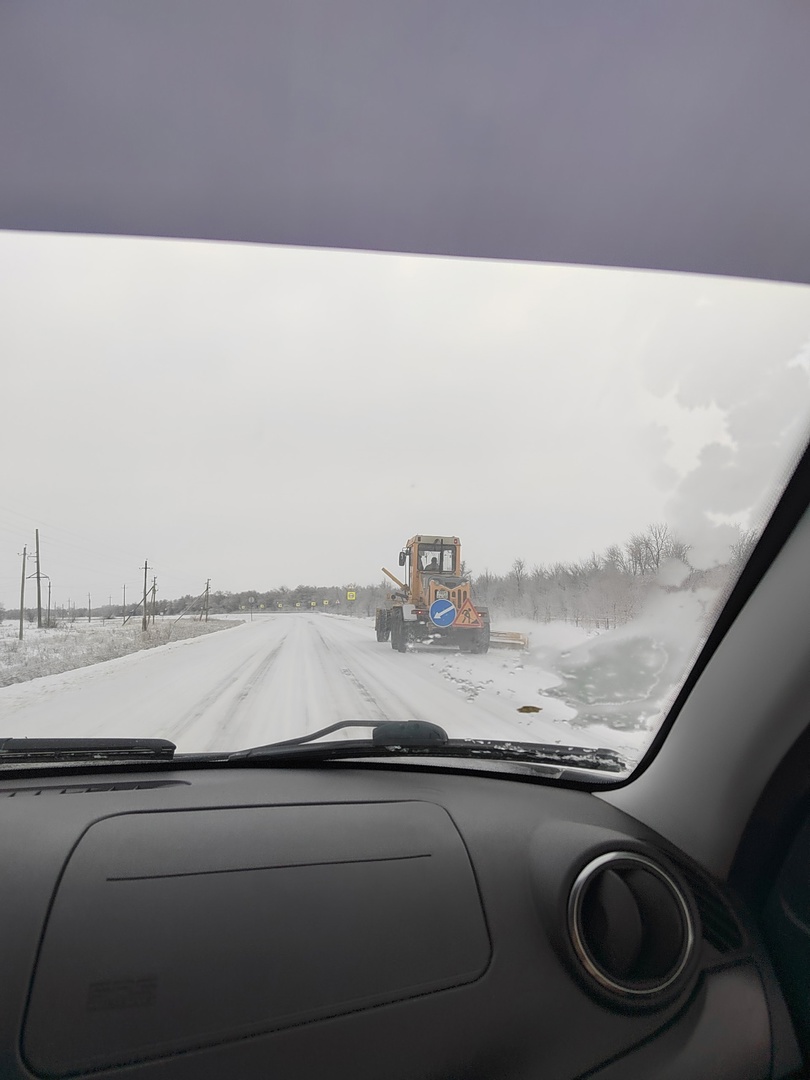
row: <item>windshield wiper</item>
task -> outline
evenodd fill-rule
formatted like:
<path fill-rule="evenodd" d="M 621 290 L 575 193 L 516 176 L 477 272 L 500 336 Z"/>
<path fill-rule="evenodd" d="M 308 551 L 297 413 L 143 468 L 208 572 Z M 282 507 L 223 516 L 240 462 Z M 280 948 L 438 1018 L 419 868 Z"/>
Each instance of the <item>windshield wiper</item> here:
<path fill-rule="evenodd" d="M 298 738 L 251 748 L 230 754 L 227 761 L 249 760 L 285 764 L 294 762 L 303 764 L 350 758 L 410 757 L 459 758 L 521 762 L 528 764 L 552 765 L 561 768 L 582 768 L 620 773 L 628 770 L 628 764 L 621 755 L 612 749 L 502 740 L 450 739 L 438 725 L 420 721 L 344 721 Z M 338 730 L 353 727 L 372 727 L 372 739 L 336 741 L 317 744 L 314 740 Z"/>
<path fill-rule="evenodd" d="M 0 765 L 15 762 L 43 762 L 146 759 L 173 759 L 176 746 L 171 741 L 160 739 L 119 739 L 43 738 L 0 738 Z"/>
<path fill-rule="evenodd" d="M 253 756 L 257 753 L 265 750 L 301 746 L 312 742 L 336 731 L 348 728 L 372 728 L 372 745 L 377 746 L 395 741 L 404 744 L 447 744 L 448 736 L 440 726 L 429 722 L 421 721 L 344 720 L 307 734 L 290 739 L 248 749 L 231 755 L 230 759 L 242 756 Z"/>

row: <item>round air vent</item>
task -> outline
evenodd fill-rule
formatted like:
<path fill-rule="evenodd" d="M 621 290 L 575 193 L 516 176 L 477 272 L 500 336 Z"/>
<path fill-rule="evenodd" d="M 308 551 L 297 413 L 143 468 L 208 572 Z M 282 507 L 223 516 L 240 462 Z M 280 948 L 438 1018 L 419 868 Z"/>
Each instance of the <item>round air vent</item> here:
<path fill-rule="evenodd" d="M 590 978 L 611 995 L 638 1004 L 657 1002 L 681 989 L 688 975 L 695 952 L 696 933 L 691 904 L 683 889 L 665 869 L 645 856 L 630 852 L 613 852 L 599 856 L 587 865 L 576 878 L 569 897 L 568 918 L 569 933 L 578 959 Z"/>

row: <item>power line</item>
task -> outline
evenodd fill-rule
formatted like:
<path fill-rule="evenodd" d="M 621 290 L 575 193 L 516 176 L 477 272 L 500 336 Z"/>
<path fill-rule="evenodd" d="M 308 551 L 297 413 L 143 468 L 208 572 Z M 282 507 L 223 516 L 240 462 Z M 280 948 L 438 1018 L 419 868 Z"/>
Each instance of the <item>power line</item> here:
<path fill-rule="evenodd" d="M 13 515 L 39 527 L 45 527 L 57 534 L 64 533 L 79 540 L 81 544 L 76 543 L 63 537 L 55 536 L 54 541 L 64 545 L 78 548 L 100 558 L 109 558 L 109 554 L 100 550 L 96 545 L 95 540 L 84 533 L 78 532 L 65 526 L 42 520 L 41 516 L 34 516 L 0 505 L 0 512 Z M 125 552 L 121 553 L 127 558 L 135 562 L 136 556 L 134 551 Z M 22 530 L 23 526 L 4 525 L 0 524 L 0 528 L 15 529 Z"/>

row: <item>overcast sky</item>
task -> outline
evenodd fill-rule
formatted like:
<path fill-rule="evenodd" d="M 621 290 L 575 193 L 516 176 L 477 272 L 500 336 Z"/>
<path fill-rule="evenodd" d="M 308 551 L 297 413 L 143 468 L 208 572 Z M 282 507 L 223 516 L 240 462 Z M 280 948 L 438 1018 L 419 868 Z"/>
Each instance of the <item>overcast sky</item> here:
<path fill-rule="evenodd" d="M 18 606 L 22 545 L 31 552 L 39 525 L 43 570 L 52 579 L 54 604 L 119 601 L 123 584 L 136 591 L 146 557 L 165 597 L 199 593 L 208 577 L 215 591 L 376 582 L 408 536 L 421 531 L 460 535 L 471 570 L 504 572 L 518 555 L 530 565 L 585 557 L 658 520 L 667 520 L 698 548 L 709 522 L 756 523 L 810 424 L 810 287 L 652 273 L 179 241 L 0 233 L 0 337 L 4 481 L 0 498 L 0 602 Z"/>

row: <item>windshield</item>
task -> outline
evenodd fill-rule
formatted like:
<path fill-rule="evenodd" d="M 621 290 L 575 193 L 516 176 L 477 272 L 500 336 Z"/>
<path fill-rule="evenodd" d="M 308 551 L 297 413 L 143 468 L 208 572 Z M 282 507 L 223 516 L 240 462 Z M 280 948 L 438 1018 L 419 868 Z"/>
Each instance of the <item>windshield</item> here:
<path fill-rule="evenodd" d="M 0 345 L 5 361 L 5 478 L 0 535 L 0 711 L 4 737 L 166 739 L 182 753 L 230 751 L 299 737 L 346 720 L 421 720 L 437 726 L 451 738 L 610 749 L 634 767 L 661 724 L 790 475 L 810 431 L 810 287 L 628 270 L 148 239 L 0 233 Z M 398 566 L 398 554 L 417 536 L 414 566 Z M 453 548 L 435 537 L 459 537 L 459 565 Z M 358 738 L 358 732 L 340 727 L 329 738 Z"/>
<path fill-rule="evenodd" d="M 420 569 L 426 571 L 451 574 L 454 570 L 454 555 L 453 548 L 439 545 L 420 544 L 418 548 Z"/>

